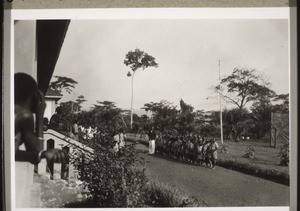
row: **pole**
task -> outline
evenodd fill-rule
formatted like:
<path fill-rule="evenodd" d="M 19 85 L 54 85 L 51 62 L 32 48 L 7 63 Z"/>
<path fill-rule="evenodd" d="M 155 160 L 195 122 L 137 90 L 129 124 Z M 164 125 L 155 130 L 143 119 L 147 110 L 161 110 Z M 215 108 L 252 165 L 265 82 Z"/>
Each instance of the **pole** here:
<path fill-rule="evenodd" d="M 271 123 L 270 136 L 270 147 L 272 147 L 273 133 L 273 114 L 271 111 Z"/>
<path fill-rule="evenodd" d="M 220 95 L 219 93 L 220 97 L 219 95 L 220 101 L 220 124 L 221 140 L 221 144 L 223 144 L 223 125 L 222 121 L 223 123 L 222 118 L 222 104 L 221 89 L 221 84 L 220 69 L 220 59 L 219 61 L 219 81 Z"/>
<path fill-rule="evenodd" d="M 132 90 L 131 103 L 131 116 L 130 127 L 132 130 L 133 120 L 133 85 L 134 73 L 136 72 L 133 72 L 132 77 L 131 75 L 132 79 L 131 84 L 132 82 L 131 86 L 132 84 L 132 89 L 131 92 Z"/>

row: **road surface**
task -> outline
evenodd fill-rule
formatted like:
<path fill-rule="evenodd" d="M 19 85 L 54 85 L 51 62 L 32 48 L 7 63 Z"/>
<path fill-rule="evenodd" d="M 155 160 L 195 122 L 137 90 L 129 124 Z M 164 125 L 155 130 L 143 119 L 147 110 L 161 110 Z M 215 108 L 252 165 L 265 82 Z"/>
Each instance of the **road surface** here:
<path fill-rule="evenodd" d="M 152 179 L 175 186 L 178 188 L 190 193 L 190 195 L 206 202 L 211 206 L 217 207 L 220 206 L 289 206 L 289 186 L 276 183 L 268 180 L 245 174 L 235 171 L 226 169 L 218 166 L 214 169 L 210 169 L 205 167 L 201 167 L 168 159 L 158 155 L 148 155 L 144 153 L 140 154 L 146 159 L 146 174 Z M 140 151 L 147 150 L 147 148 L 143 145 L 138 144 L 136 148 Z"/>

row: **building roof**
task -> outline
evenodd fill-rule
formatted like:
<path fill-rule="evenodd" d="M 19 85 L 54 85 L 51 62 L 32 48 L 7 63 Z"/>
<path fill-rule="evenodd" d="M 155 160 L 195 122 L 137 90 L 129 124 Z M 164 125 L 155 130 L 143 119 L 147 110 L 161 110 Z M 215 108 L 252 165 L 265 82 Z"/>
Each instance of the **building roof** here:
<path fill-rule="evenodd" d="M 63 95 L 58 92 L 48 88 L 48 89 L 45 95 L 45 98 L 56 99 L 61 99 Z"/>
<path fill-rule="evenodd" d="M 49 86 L 50 81 L 52 77 L 57 61 L 59 57 L 62 46 L 64 42 L 64 39 L 66 35 L 70 21 L 71 20 L 36 20 L 36 25 L 37 57 L 37 76 L 38 86 L 41 91 L 45 93 Z"/>

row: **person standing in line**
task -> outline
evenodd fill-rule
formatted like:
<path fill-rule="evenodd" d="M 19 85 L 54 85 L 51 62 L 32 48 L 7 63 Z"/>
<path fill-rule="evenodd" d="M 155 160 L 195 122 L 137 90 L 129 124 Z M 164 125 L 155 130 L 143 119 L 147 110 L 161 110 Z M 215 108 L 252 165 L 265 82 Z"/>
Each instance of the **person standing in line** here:
<path fill-rule="evenodd" d="M 78 140 L 78 131 L 79 133 L 77 122 L 75 119 L 74 122 L 72 123 L 74 123 L 72 127 L 72 132 L 74 135 L 75 140 L 79 141 Z"/>
<path fill-rule="evenodd" d="M 211 141 L 211 143 L 209 147 L 209 151 L 211 162 L 211 168 L 213 169 L 215 168 L 218 157 L 217 156 L 217 151 L 219 147 L 219 146 L 216 141 L 214 137 Z"/>
<path fill-rule="evenodd" d="M 155 152 L 155 143 L 156 135 L 153 125 L 152 127 L 148 134 L 149 138 L 149 154 L 154 154 Z"/>
<path fill-rule="evenodd" d="M 125 147 L 125 138 L 123 128 L 120 128 L 119 131 L 119 149 L 123 149 L 121 148 Z"/>
<path fill-rule="evenodd" d="M 113 136 L 113 139 L 115 143 L 115 147 L 114 145 L 113 149 L 115 153 L 119 152 L 120 144 L 120 136 L 118 132 L 116 130 Z"/>

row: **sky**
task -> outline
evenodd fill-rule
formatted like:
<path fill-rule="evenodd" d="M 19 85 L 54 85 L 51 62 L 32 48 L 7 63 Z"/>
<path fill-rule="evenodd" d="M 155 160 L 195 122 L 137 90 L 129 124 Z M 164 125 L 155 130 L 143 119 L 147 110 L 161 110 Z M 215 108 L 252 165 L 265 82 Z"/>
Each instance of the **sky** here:
<path fill-rule="evenodd" d="M 83 105 L 83 109 L 87 109 L 97 102 L 106 100 L 115 102 L 118 107 L 129 110 L 131 99 L 131 78 L 126 75 L 130 68 L 124 64 L 125 55 L 130 51 L 137 48 L 155 57 L 159 67 L 140 70 L 135 74 L 134 83 L 134 100 L 133 107 L 138 110 L 146 103 L 167 100 L 175 105 L 179 105 L 180 98 L 198 110 L 219 110 L 219 100 L 213 92 L 212 87 L 218 85 L 219 77 L 219 68 L 218 63 L 220 59 L 220 67 L 221 77 L 230 75 L 234 68 L 243 68 L 254 69 L 271 83 L 270 87 L 278 94 L 284 94 L 289 93 L 288 28 L 288 20 L 233 20 L 217 19 L 211 20 L 205 19 L 181 20 L 71 20 L 55 70 L 54 75 L 70 77 L 78 82 L 72 94 L 64 93 L 64 97 L 59 101 L 75 100 L 79 95 L 83 95 L 87 101 Z M 223 101 L 223 106 L 231 107 Z"/>

